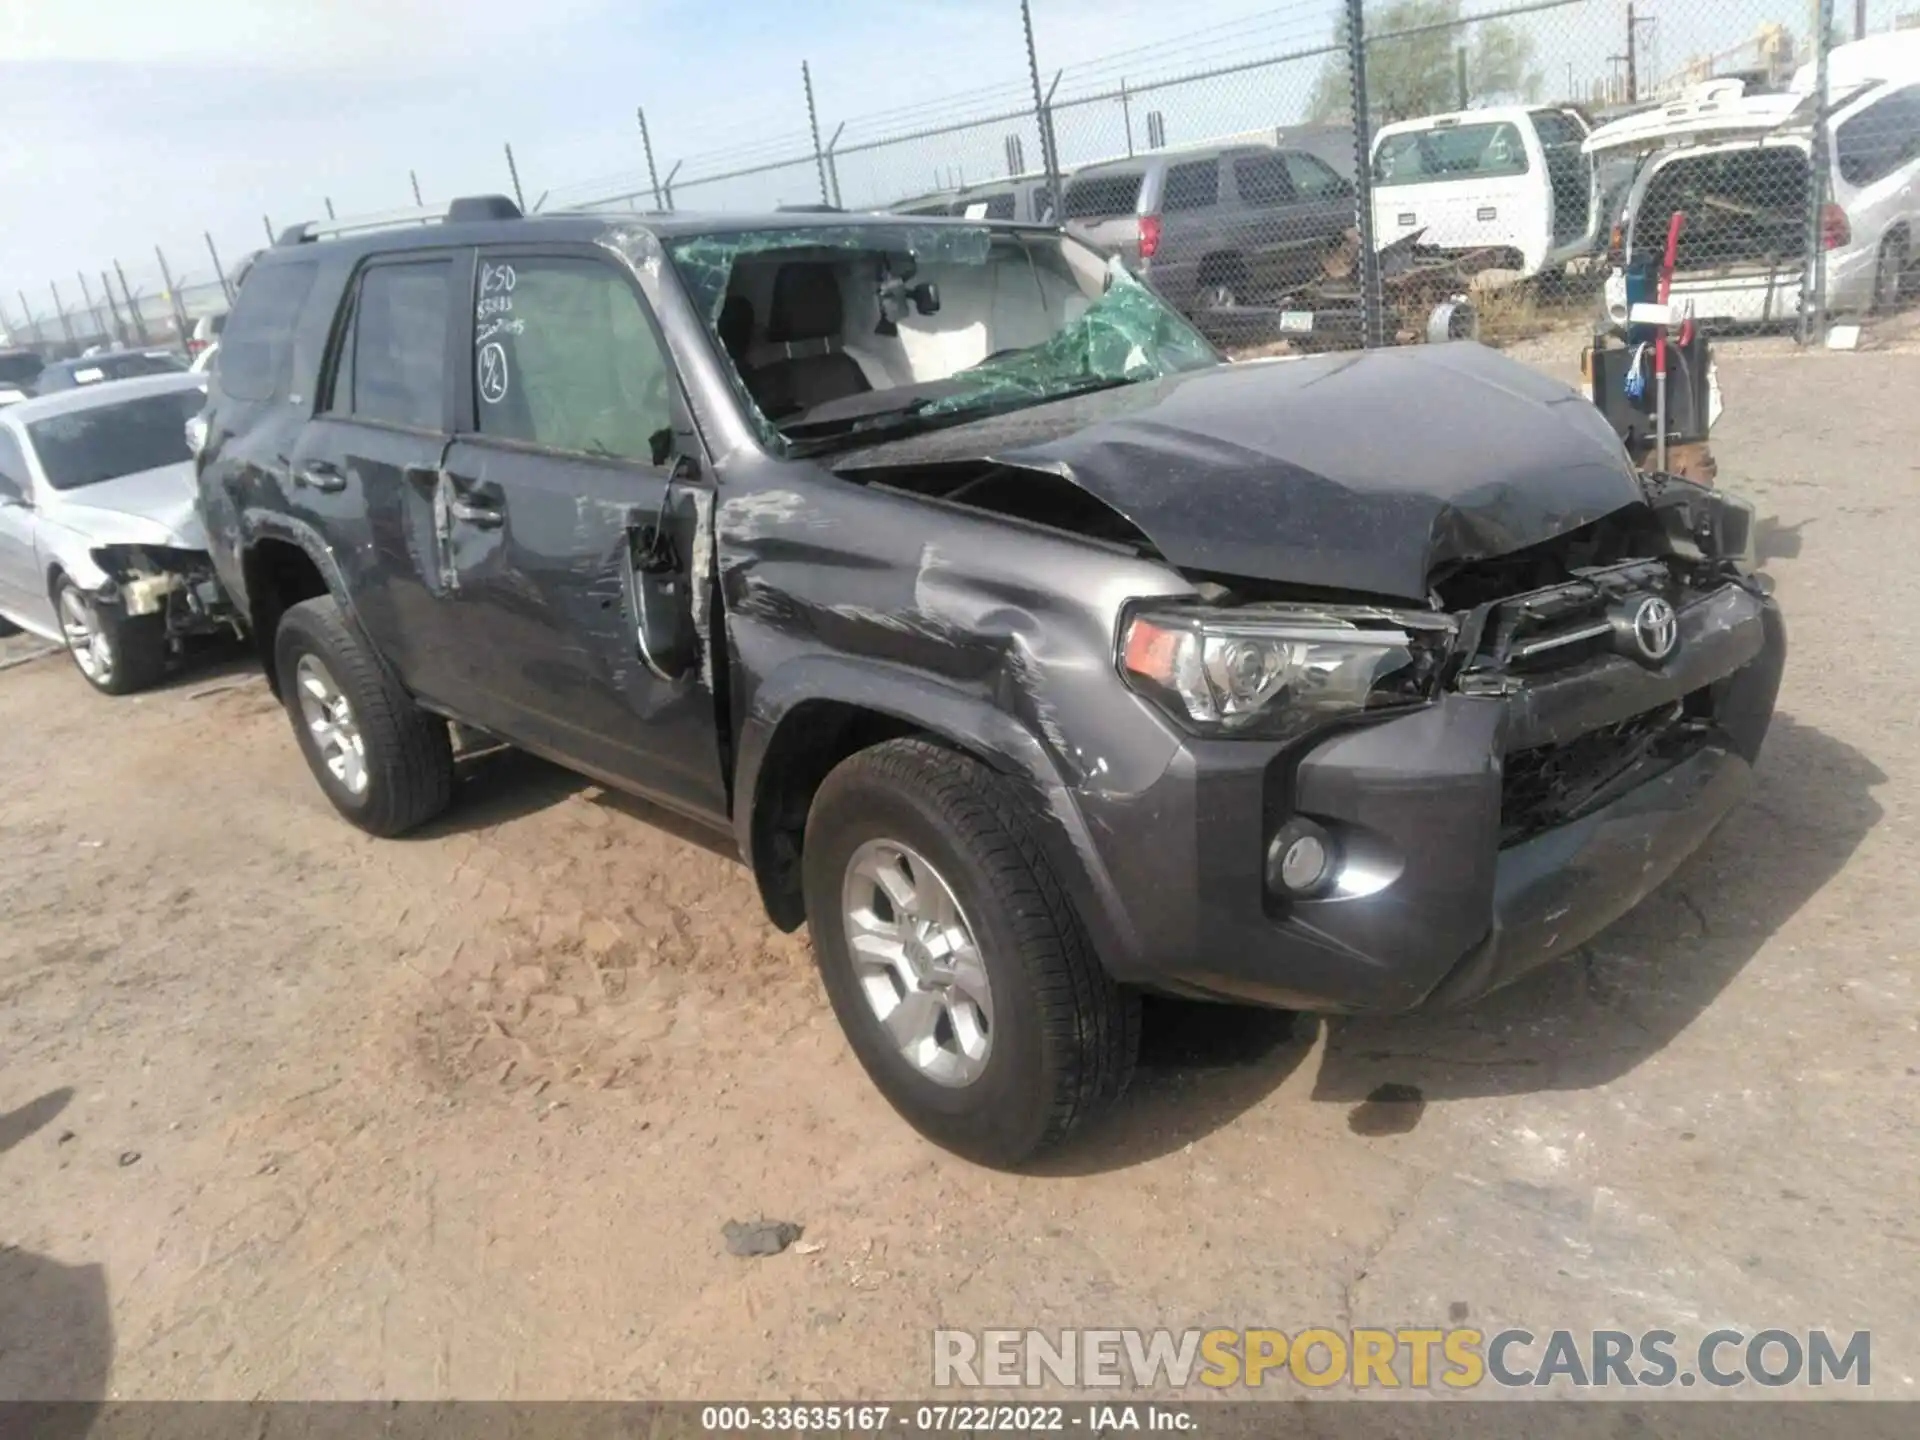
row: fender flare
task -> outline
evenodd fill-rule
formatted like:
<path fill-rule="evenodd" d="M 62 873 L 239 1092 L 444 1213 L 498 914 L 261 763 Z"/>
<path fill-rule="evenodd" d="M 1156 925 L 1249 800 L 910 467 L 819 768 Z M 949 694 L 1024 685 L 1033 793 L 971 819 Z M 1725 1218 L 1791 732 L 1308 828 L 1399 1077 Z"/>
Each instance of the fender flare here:
<path fill-rule="evenodd" d="M 928 674 L 879 661 L 823 653 L 800 656 L 779 666 L 758 688 L 742 728 L 734 772 L 733 826 L 738 847 L 767 902 L 764 870 L 754 850 L 754 822 L 762 797 L 765 761 L 784 722 L 806 702 L 834 702 L 885 714 L 954 744 L 1030 792 L 1035 830 L 1049 863 L 1086 928 L 1104 965 L 1108 955 L 1132 955 L 1140 946 L 1122 919 L 1126 912 L 1087 829 L 1081 809 L 1038 736 L 981 697 Z"/>
<path fill-rule="evenodd" d="M 314 527 L 304 520 L 279 512 L 250 508 L 243 515 L 243 542 L 240 553 L 241 594 L 236 597 L 251 620 L 253 599 L 245 590 L 246 557 L 261 540 L 270 539 L 292 544 L 302 550 L 314 564 L 329 592 L 358 627 L 358 616 L 337 557 L 333 550 Z"/>

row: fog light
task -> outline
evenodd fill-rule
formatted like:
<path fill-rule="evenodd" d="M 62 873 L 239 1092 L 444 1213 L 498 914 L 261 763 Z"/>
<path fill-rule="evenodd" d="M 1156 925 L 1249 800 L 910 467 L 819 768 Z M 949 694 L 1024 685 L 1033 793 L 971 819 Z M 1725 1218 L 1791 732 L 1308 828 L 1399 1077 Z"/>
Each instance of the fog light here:
<path fill-rule="evenodd" d="M 1320 825 L 1296 817 L 1280 827 L 1270 843 L 1266 863 L 1266 877 L 1269 890 L 1299 896 L 1309 895 L 1323 888 L 1332 878 L 1338 867 L 1338 857 L 1333 839 Z"/>

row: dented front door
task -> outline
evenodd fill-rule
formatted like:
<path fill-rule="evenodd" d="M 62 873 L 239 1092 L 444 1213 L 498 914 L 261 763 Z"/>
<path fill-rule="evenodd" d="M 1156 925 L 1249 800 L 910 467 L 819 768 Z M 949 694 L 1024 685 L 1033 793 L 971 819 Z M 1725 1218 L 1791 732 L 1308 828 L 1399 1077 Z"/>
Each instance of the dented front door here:
<path fill-rule="evenodd" d="M 513 248 L 483 253 L 476 271 L 470 363 L 473 405 L 442 464 L 434 498 L 444 603 L 454 607 L 464 681 L 474 709 L 511 740 L 686 811 L 722 820 L 727 812 L 709 670 L 693 621 L 693 578 L 711 573 L 700 547 L 711 546 L 711 501 L 689 431 L 676 424 L 673 375 L 641 297 L 622 270 L 595 254 Z"/>

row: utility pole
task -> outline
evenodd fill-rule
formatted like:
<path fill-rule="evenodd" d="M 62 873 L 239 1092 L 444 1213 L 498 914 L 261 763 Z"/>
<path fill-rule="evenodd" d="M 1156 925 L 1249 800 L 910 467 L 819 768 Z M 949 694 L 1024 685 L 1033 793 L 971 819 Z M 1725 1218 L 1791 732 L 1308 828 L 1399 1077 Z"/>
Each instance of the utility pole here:
<path fill-rule="evenodd" d="M 1626 69 L 1627 99 L 1629 103 L 1636 103 L 1638 98 L 1637 75 L 1637 26 L 1634 3 L 1630 0 L 1627 6 L 1627 38 L 1625 59 Z"/>
<path fill-rule="evenodd" d="M 35 345 L 44 340 L 39 331 L 39 324 L 33 315 L 23 290 L 17 290 L 16 293 L 20 301 L 22 312 L 25 318 L 27 327 L 32 333 Z"/>
<path fill-rule="evenodd" d="M 1469 100 L 1468 75 L 1468 54 L 1465 46 L 1458 46 L 1455 53 L 1456 67 L 1457 109 L 1464 110 L 1468 108 Z"/>
<path fill-rule="evenodd" d="M 422 208 L 424 204 L 416 171 L 410 170 L 409 175 L 414 200 L 416 208 Z"/>
<path fill-rule="evenodd" d="M 1857 40 L 1865 38 L 1867 31 L 1867 0 L 1855 0 L 1855 15 L 1854 38 Z"/>
<path fill-rule="evenodd" d="M 275 243 L 275 233 L 271 224 L 270 217 L 263 215 L 263 225 L 267 238 L 267 242 L 270 247 Z"/>

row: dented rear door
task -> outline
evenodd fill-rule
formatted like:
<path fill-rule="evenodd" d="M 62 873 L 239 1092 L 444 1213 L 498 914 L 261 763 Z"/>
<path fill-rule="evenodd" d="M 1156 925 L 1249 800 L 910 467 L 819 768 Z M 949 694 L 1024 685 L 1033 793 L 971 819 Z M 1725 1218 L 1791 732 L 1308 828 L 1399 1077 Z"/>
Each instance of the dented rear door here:
<path fill-rule="evenodd" d="M 475 276 L 466 370 L 472 389 L 439 479 L 436 504 L 446 600 L 453 609 L 466 684 L 506 738 L 684 811 L 724 821 L 727 812 L 709 667 L 693 615 L 694 578 L 709 574 L 711 500 L 666 350 L 632 279 L 596 249 L 501 247 L 481 252 Z"/>

